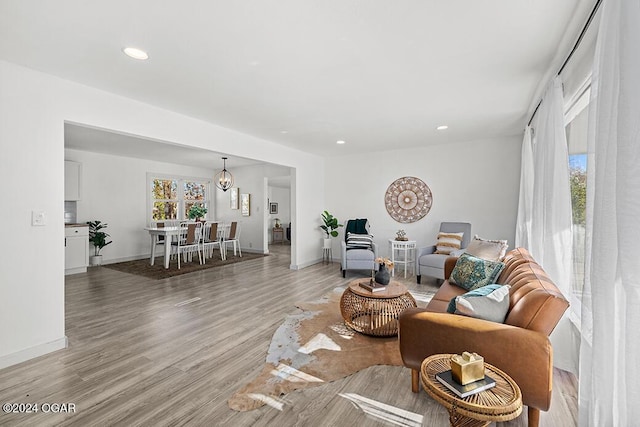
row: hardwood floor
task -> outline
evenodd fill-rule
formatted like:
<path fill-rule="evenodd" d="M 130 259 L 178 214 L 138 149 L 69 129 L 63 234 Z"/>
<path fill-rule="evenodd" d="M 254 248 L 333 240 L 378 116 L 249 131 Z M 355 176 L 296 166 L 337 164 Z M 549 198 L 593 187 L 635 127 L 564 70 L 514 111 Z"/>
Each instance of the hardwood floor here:
<path fill-rule="evenodd" d="M 315 265 L 299 271 L 288 270 L 290 245 L 272 245 L 269 257 L 162 280 L 148 279 L 104 268 L 91 268 L 87 273 L 66 277 L 66 331 L 69 341 L 68 348 L 0 371 L 0 402 L 73 403 L 76 413 L 45 413 L 41 410 L 34 414 L 0 414 L 0 425 L 19 426 L 173 425 L 286 426 L 402 425 L 411 426 L 448 426 L 447 412 L 424 392 L 413 394 L 410 389 L 410 372 L 402 367 L 374 366 L 342 380 L 283 396 L 271 404 L 250 412 L 235 412 L 227 407 L 227 399 L 261 370 L 273 333 L 297 302 L 316 299 L 335 287 L 345 284 L 356 277 L 352 272 L 344 280 L 339 271 L 339 263 Z M 575 377 L 557 370 L 554 374 L 554 394 L 551 410 L 541 415 L 541 426 L 577 425 L 577 397 Z M 397 278 L 412 289 L 435 287 L 435 282 L 416 286 L 414 277 Z M 501 426 L 526 426 L 526 407 L 522 416 Z"/>

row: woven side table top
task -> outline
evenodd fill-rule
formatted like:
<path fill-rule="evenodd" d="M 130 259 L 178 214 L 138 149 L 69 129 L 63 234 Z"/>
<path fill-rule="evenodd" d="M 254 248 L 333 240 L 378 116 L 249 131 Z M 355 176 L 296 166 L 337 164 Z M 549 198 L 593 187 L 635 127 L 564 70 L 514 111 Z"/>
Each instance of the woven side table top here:
<path fill-rule="evenodd" d="M 358 279 L 351 282 L 341 297 L 340 305 L 341 313 L 346 325 L 358 332 L 368 335 L 387 337 L 396 335 L 398 331 L 398 315 L 408 307 L 416 307 L 416 302 L 405 286 L 398 282 L 391 281 L 384 291 L 372 292 L 360 287 L 359 283 L 364 281 L 368 283 L 369 279 Z"/>
<path fill-rule="evenodd" d="M 452 426 L 484 426 L 492 422 L 501 422 L 511 420 L 518 417 L 522 411 L 522 399 L 521 392 L 517 384 L 505 373 L 492 365 L 485 363 L 485 372 L 496 381 L 496 386 L 492 388 L 464 398 L 460 398 L 450 391 L 435 378 L 436 374 L 450 369 L 450 359 L 453 354 L 440 354 L 430 356 L 423 361 L 421 367 L 421 381 L 426 392 L 438 402 L 447 408 L 450 414 L 450 422 Z"/>

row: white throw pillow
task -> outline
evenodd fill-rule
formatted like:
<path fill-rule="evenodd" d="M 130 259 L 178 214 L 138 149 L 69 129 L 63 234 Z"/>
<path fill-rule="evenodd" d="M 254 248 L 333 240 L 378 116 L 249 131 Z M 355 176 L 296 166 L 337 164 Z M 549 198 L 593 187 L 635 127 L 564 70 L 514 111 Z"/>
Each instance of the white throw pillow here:
<path fill-rule="evenodd" d="M 507 240 L 492 240 L 484 239 L 476 235 L 465 250 L 465 252 L 476 257 L 493 261 L 501 261 L 505 256 L 508 246 Z"/>
<path fill-rule="evenodd" d="M 460 249 L 462 240 L 464 233 L 452 233 L 440 232 L 437 238 L 436 249 L 435 254 L 444 254 L 448 255 L 455 250 Z"/>
<path fill-rule="evenodd" d="M 509 292 L 510 286 L 489 285 L 483 288 L 479 288 L 466 294 L 455 297 L 455 312 L 453 313 L 495 322 L 503 323 L 508 311 L 510 302 L 509 299 Z"/>

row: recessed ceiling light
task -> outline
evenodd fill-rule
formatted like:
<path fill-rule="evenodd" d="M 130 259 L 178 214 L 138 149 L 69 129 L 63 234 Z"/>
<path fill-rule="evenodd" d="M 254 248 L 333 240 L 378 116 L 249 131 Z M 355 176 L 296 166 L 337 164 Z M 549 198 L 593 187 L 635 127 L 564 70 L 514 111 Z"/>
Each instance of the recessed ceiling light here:
<path fill-rule="evenodd" d="M 131 47 L 127 47 L 123 49 L 123 52 L 130 57 L 136 59 L 140 60 L 144 60 L 148 59 L 148 55 L 145 51 L 135 48 Z"/>
<path fill-rule="evenodd" d="M 337 143 L 335 144 L 343 145 L 341 144 L 345 144 L 345 141 L 343 140 L 339 140 L 335 142 Z"/>
<path fill-rule="evenodd" d="M 288 132 L 288 130 L 281 130 L 280 133 L 283 134 L 287 134 Z"/>
<path fill-rule="evenodd" d="M 448 129 L 448 126 L 446 125 L 443 125 L 439 126 L 435 129 L 439 130 L 439 131 Z"/>

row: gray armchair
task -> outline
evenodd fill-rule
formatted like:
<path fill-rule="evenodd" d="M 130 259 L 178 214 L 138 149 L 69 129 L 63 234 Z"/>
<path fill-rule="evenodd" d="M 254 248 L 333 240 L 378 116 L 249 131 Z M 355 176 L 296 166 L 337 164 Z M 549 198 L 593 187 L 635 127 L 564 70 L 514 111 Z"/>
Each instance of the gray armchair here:
<path fill-rule="evenodd" d="M 444 267 L 445 261 L 450 255 L 442 254 L 435 254 L 436 245 L 420 248 L 416 252 L 416 273 L 417 283 L 421 284 L 421 278 L 422 274 L 444 280 Z M 442 222 L 440 226 L 440 232 L 455 233 L 464 233 L 461 243 L 461 249 L 452 253 L 451 256 L 456 256 L 463 252 L 463 249 L 467 247 L 470 241 L 471 227 L 471 223 L 453 222 Z"/>
<path fill-rule="evenodd" d="M 377 245 L 372 241 L 370 248 L 349 247 L 354 245 L 352 244 L 348 245 L 348 239 L 349 233 L 366 236 L 369 235 L 369 223 L 367 219 L 357 219 L 353 220 L 348 220 L 345 229 L 345 239 L 341 243 L 341 268 L 343 277 L 346 277 L 346 270 L 366 270 L 370 272 L 378 269 L 378 264 L 374 261 L 377 256 Z"/>

